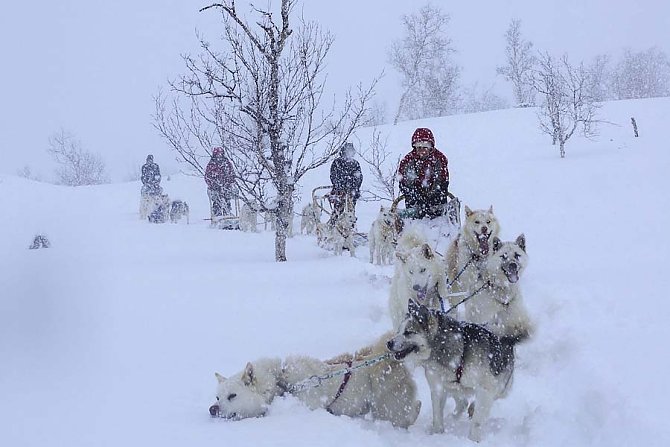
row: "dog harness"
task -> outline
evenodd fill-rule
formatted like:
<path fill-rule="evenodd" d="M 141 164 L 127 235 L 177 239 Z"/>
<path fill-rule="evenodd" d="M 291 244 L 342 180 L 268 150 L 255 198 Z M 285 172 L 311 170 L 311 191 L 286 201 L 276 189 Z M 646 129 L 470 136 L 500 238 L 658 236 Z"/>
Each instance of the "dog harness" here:
<path fill-rule="evenodd" d="M 343 379 L 333 399 L 330 403 L 326 408 L 327 411 L 332 414 L 333 413 L 331 407 L 338 399 L 343 393 L 350 379 L 352 374 L 351 370 L 352 364 L 351 360 L 345 362 L 347 366 L 347 372 L 344 374 Z"/>

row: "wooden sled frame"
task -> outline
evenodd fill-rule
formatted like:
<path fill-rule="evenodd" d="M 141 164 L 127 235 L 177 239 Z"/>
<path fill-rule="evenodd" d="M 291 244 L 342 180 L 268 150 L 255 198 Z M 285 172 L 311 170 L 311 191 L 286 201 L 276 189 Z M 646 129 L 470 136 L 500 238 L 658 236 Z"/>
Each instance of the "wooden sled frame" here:
<path fill-rule="evenodd" d="M 449 192 L 447 193 L 449 200 L 447 205 L 454 203 L 456 206 L 455 213 L 454 217 L 456 220 L 450 219 L 451 222 L 459 227 L 460 227 L 461 223 L 460 216 L 460 201 L 453 193 Z M 394 199 L 391 205 L 391 212 L 397 215 L 399 214 L 398 206 L 400 202 L 404 202 L 405 198 L 403 194 Z M 402 218 L 413 218 L 410 216 L 399 216 Z"/>
<path fill-rule="evenodd" d="M 239 229 L 239 212 L 240 208 L 239 201 L 239 197 L 236 193 L 231 201 L 231 205 L 234 209 L 234 214 L 227 215 L 223 216 L 214 216 L 212 212 L 212 199 L 208 193 L 209 206 L 210 210 L 210 218 L 204 220 L 209 220 L 213 225 L 215 224 L 218 228 L 235 229 Z"/>
<path fill-rule="evenodd" d="M 332 191 L 332 185 L 325 185 L 323 186 L 318 186 L 312 190 L 312 202 L 313 206 L 318 207 L 321 211 L 325 212 L 329 216 L 331 216 L 334 210 L 333 209 L 330 200 L 331 195 L 330 192 L 320 195 L 317 194 L 317 191 L 327 189 Z M 355 212 L 350 196 L 346 194 L 345 199 L 345 208 L 346 210 Z M 323 203 L 328 202 L 327 206 Z"/>

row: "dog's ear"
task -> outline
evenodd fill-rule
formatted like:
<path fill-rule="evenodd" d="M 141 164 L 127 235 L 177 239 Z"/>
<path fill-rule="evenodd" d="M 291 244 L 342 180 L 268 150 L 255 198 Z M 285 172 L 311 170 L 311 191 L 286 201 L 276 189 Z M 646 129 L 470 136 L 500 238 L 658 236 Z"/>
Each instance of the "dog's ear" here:
<path fill-rule="evenodd" d="M 473 214 L 473 212 L 467 205 L 464 205 L 464 208 L 466 216 L 471 216 L 469 215 Z"/>
<path fill-rule="evenodd" d="M 493 252 L 495 252 L 499 250 L 502 246 L 502 242 L 496 235 L 492 240 L 492 246 Z"/>
<path fill-rule="evenodd" d="M 493 213 L 493 206 L 491 205 L 488 211 L 489 213 Z"/>
<path fill-rule="evenodd" d="M 408 312 L 411 318 L 415 320 L 423 327 L 427 329 L 429 324 L 430 318 L 430 313 L 429 309 L 425 306 L 418 303 L 415 300 L 411 299 L 408 302 Z"/>
<path fill-rule="evenodd" d="M 519 235 L 516 240 L 517 245 L 525 252 L 526 252 L 526 241 L 525 236 L 523 233 Z"/>
<path fill-rule="evenodd" d="M 215 376 L 216 378 L 219 383 L 223 383 L 226 379 L 226 378 L 217 372 L 215 372 Z"/>
<path fill-rule="evenodd" d="M 248 362 L 245 367 L 244 371 L 241 378 L 243 382 L 246 386 L 250 386 L 254 381 L 255 378 L 254 373 L 253 365 L 249 362 Z"/>
<path fill-rule="evenodd" d="M 427 259 L 432 259 L 434 256 L 433 251 L 429 245 L 428 244 L 424 244 L 422 247 L 422 252 L 423 256 Z"/>

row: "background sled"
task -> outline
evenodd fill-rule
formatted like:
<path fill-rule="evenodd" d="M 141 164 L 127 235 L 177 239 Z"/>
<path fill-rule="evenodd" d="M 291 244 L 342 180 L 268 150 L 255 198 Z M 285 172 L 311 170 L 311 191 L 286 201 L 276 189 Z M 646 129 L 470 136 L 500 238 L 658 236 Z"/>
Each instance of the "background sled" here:
<path fill-rule="evenodd" d="M 208 220 L 212 223 L 209 225 L 213 228 L 229 230 L 240 230 L 239 221 L 239 211 L 240 209 L 238 196 L 235 196 L 231 202 L 231 206 L 234 212 L 230 214 L 222 216 L 214 216 L 212 212 L 212 201 L 208 194 L 209 202 L 210 214 L 210 218 L 204 220 Z"/>

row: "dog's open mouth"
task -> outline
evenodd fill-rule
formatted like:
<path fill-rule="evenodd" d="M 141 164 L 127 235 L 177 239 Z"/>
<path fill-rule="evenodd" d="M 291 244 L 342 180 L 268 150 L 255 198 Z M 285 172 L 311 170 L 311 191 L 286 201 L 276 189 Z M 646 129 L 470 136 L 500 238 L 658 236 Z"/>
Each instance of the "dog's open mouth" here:
<path fill-rule="evenodd" d="M 397 360 L 402 360 L 410 354 L 417 351 L 419 346 L 413 345 L 399 351 L 392 351 L 393 357 Z"/>
<path fill-rule="evenodd" d="M 427 285 L 421 286 L 416 284 L 412 287 L 416 294 L 416 299 L 421 303 L 425 302 L 427 295 L 428 288 Z"/>
<path fill-rule="evenodd" d="M 484 256 L 488 255 L 489 251 L 489 240 L 491 233 L 486 232 L 480 233 L 482 234 L 475 233 L 478 242 L 480 254 Z"/>
<path fill-rule="evenodd" d="M 519 272 L 518 265 L 516 264 L 503 264 L 502 269 L 510 283 L 514 283 L 518 282 L 519 278 Z"/>

